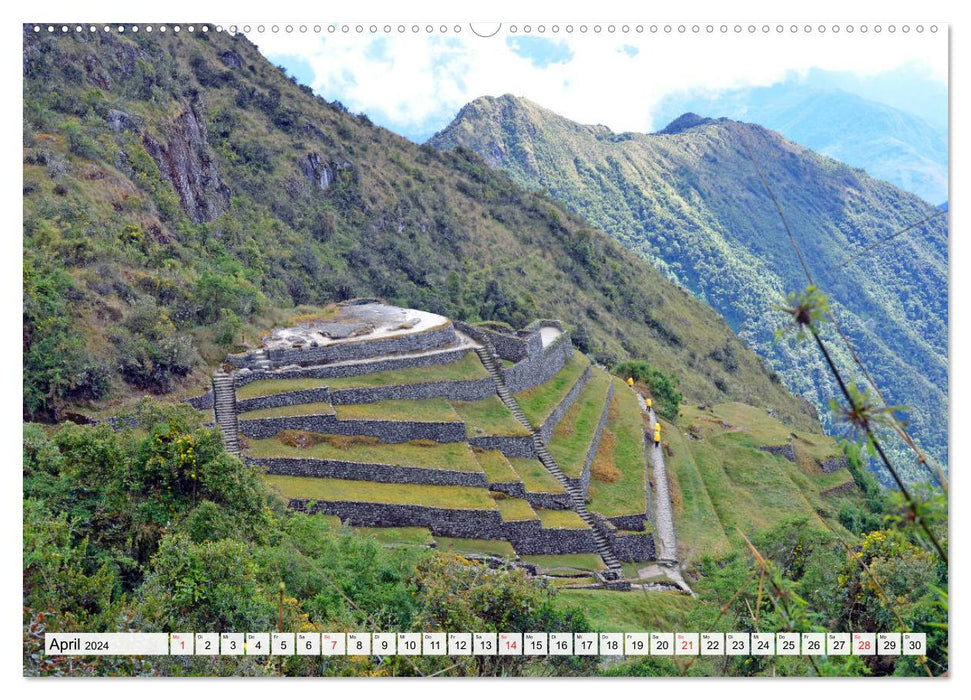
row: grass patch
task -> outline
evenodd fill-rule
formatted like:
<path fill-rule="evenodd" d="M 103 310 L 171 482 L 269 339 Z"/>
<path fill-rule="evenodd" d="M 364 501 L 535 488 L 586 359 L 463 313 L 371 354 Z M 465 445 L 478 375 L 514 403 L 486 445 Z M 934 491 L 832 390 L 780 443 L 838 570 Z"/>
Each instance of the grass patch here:
<path fill-rule="evenodd" d="M 603 413 L 605 400 L 612 378 L 603 371 L 595 369 L 574 403 L 557 426 L 549 444 L 549 449 L 560 468 L 570 477 L 580 478 L 587 453 L 592 442 L 597 425 Z"/>
<path fill-rule="evenodd" d="M 251 411 L 243 412 L 239 414 L 239 419 L 244 420 L 265 418 L 318 415 L 331 415 L 335 412 L 333 406 L 327 402 L 299 404 L 262 409 Z"/>
<path fill-rule="evenodd" d="M 338 501 L 395 504 L 412 504 L 438 508 L 460 510 L 495 510 L 495 503 L 486 489 L 451 486 L 401 484 L 389 484 L 377 482 L 270 475 L 265 477 L 270 485 L 276 488 L 287 498 L 307 498 L 325 502 Z"/>
<path fill-rule="evenodd" d="M 584 611 L 593 628 L 598 631 L 633 632 L 642 632 L 646 630 L 669 631 L 684 629 L 689 615 L 700 603 L 697 599 L 675 592 L 649 592 L 639 591 L 623 592 L 603 590 L 567 590 L 558 592 L 554 604 L 561 609 L 580 608 Z"/>
<path fill-rule="evenodd" d="M 378 543 L 386 545 L 394 545 L 431 546 L 435 541 L 429 529 L 421 527 L 356 527 L 355 530 L 362 535 L 373 537 Z"/>
<path fill-rule="evenodd" d="M 515 550 L 508 541 L 459 538 L 436 537 L 439 549 L 446 551 L 450 551 L 465 555 L 490 555 L 505 558 L 516 558 Z"/>
<path fill-rule="evenodd" d="M 440 381 L 454 381 L 478 379 L 488 377 L 488 373 L 474 352 L 469 351 L 459 360 L 445 364 L 390 370 L 355 376 L 325 379 L 332 390 L 393 385 L 413 384 Z"/>
<path fill-rule="evenodd" d="M 643 436 L 643 417 L 635 393 L 621 381 L 614 379 L 614 393 L 608 411 L 608 421 L 591 469 L 590 509 L 606 517 L 611 517 L 646 512 L 647 500 L 645 481 L 645 458 Z"/>
<path fill-rule="evenodd" d="M 259 397 L 302 390 L 314 389 L 327 386 L 327 380 L 318 378 L 298 377 L 299 378 L 258 380 L 237 388 L 236 393 L 237 400 Z"/>
<path fill-rule="evenodd" d="M 509 460 L 498 450 L 477 450 L 473 448 L 473 454 L 485 473 L 487 481 L 491 484 L 517 482 L 521 481 L 520 477 L 510 464 Z"/>
<path fill-rule="evenodd" d="M 320 519 L 328 525 L 334 529 L 340 529 L 342 525 L 340 518 L 338 516 L 329 514 L 318 513 L 314 516 Z"/>
<path fill-rule="evenodd" d="M 466 443 L 436 443 L 425 441 L 415 441 L 395 444 L 383 443 L 372 438 L 352 436 L 327 436 L 309 433 L 308 447 L 294 446 L 285 434 L 266 439 L 252 440 L 246 454 L 252 457 L 290 457 L 343 460 L 356 462 L 443 469 L 456 471 L 477 472 L 483 470 Z"/>
<path fill-rule="evenodd" d="M 586 356 L 576 351 L 560 371 L 555 374 L 549 381 L 519 393 L 515 397 L 525 415 L 532 425 L 537 428 L 541 425 L 572 388 L 590 363 Z"/>
<path fill-rule="evenodd" d="M 338 420 L 381 420 L 427 422 L 456 422 L 460 420 L 457 414 L 446 400 L 438 397 L 418 400 L 404 400 L 394 399 L 362 404 L 335 405 Z"/>
<path fill-rule="evenodd" d="M 564 488 L 539 460 L 527 458 L 509 458 L 509 463 L 518 476 L 518 480 L 522 481 L 526 491 L 536 493 L 547 493 L 556 494 L 565 492 Z"/>
<path fill-rule="evenodd" d="M 477 401 L 452 401 L 451 405 L 460 418 L 466 423 L 468 437 L 475 437 L 485 435 L 510 436 L 529 436 L 529 432 L 513 415 L 497 395 L 493 395 L 485 399 Z"/>
<path fill-rule="evenodd" d="M 511 522 L 516 521 L 533 520 L 537 520 L 537 515 L 528 502 L 523 499 L 508 497 L 499 497 L 495 494 L 494 501 L 500 512 L 503 521 Z"/>
<path fill-rule="evenodd" d="M 583 571 L 599 571 L 607 569 L 599 555 L 592 553 L 577 553 L 575 554 L 549 555 L 534 555 L 522 557 L 523 561 L 536 565 L 540 573 L 565 573 L 570 570 Z"/>
<path fill-rule="evenodd" d="M 535 507 L 535 511 L 539 517 L 543 528 L 552 529 L 580 530 L 588 529 L 588 525 L 582 520 L 578 514 L 571 510 L 549 510 Z"/>

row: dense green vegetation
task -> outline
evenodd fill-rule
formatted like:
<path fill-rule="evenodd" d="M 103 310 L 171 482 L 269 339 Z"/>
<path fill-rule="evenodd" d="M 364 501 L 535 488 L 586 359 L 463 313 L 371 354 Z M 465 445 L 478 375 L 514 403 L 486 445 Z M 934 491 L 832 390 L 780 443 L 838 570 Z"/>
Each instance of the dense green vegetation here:
<path fill-rule="evenodd" d="M 744 399 L 770 408 L 808 428 L 816 421 L 806 406 L 788 394 L 714 313 L 550 198 L 525 191 L 470 152 L 444 153 L 408 142 L 312 94 L 267 62 L 245 38 L 214 32 L 163 37 L 109 33 L 56 36 L 24 32 L 24 328 L 25 416 L 53 420 L 72 412 L 102 416 L 143 393 L 183 395 L 205 387 L 208 370 L 229 352 L 245 348 L 304 304 L 309 314 L 331 302 L 365 294 L 471 321 L 491 320 L 519 327 L 537 317 L 561 318 L 572 327 L 578 344 L 607 365 L 636 355 L 678 378 L 684 394 L 698 400 Z M 710 353 L 729 344 L 738 359 L 737 381 L 715 386 L 723 371 Z"/>
<path fill-rule="evenodd" d="M 524 186 L 553 195 L 719 311 L 748 346 L 767 359 L 791 390 L 815 404 L 827 428 L 836 428 L 827 403 L 840 391 L 814 347 L 792 342 L 775 342 L 774 331 L 787 322 L 777 309 L 789 292 L 806 287 L 807 279 L 752 159 L 756 160 L 780 204 L 817 285 L 829 295 L 838 320 L 890 404 L 903 406 L 913 435 L 938 461 L 947 462 L 947 313 L 947 217 L 939 216 L 863 256 L 863 250 L 936 212 L 936 208 L 910 194 L 790 142 L 760 126 L 688 115 L 658 134 L 612 134 L 606 127 L 578 125 L 520 97 L 483 97 L 465 106 L 452 124 L 429 142 L 440 148 L 470 148 Z M 705 349 L 712 384 L 731 392 L 741 380 L 736 350 L 727 346 Z M 863 379 L 846 347 L 827 329 L 837 361 L 851 378 Z M 689 395 L 694 392 L 647 348 L 628 352 L 680 381 L 680 389 Z M 910 479 L 926 480 L 927 472 L 897 446 L 896 452 Z"/>

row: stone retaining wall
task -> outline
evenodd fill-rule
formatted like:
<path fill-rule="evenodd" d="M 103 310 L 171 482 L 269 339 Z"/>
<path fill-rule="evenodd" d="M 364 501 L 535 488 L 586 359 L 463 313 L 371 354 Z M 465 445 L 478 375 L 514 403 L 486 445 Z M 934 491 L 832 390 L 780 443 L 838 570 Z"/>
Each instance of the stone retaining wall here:
<path fill-rule="evenodd" d="M 572 506 L 570 497 L 566 492 L 560 493 L 550 493 L 525 491 L 524 497 L 531 506 L 551 510 L 570 510 Z"/>
<path fill-rule="evenodd" d="M 831 473 L 847 467 L 847 461 L 845 455 L 840 455 L 826 460 L 819 463 L 823 472 L 827 473 Z"/>
<path fill-rule="evenodd" d="M 453 322 L 457 329 L 480 343 L 491 343 L 499 357 L 514 362 L 519 362 L 525 359 L 529 354 L 526 340 L 517 334 L 504 333 L 483 327 L 475 326 L 462 322 Z"/>
<path fill-rule="evenodd" d="M 467 439 L 470 445 L 486 450 L 498 450 L 508 457 L 529 458 L 536 458 L 535 446 L 530 436 L 479 436 Z"/>
<path fill-rule="evenodd" d="M 526 498 L 526 494 L 524 486 L 521 482 L 500 482 L 488 484 L 488 489 L 492 491 L 504 493 L 512 497 L 524 499 Z"/>
<path fill-rule="evenodd" d="M 451 322 L 443 326 L 418 333 L 413 333 L 383 338 L 354 340 L 316 347 L 294 348 L 280 348 L 267 350 L 266 355 L 273 365 L 282 366 L 291 364 L 308 365 L 339 361 L 358 360 L 393 354 L 429 350 L 454 344 L 457 340 Z"/>
<path fill-rule="evenodd" d="M 323 379 L 356 376 L 385 371 L 416 368 L 452 363 L 460 360 L 472 349 L 468 347 L 461 347 L 453 350 L 423 355 L 396 357 L 359 363 L 305 367 L 286 367 L 274 370 L 242 369 L 234 373 L 235 386 L 238 388 L 252 382 L 268 379 L 317 378 Z"/>
<path fill-rule="evenodd" d="M 214 405 L 214 399 L 213 390 L 209 389 L 203 394 L 185 399 L 184 401 L 195 409 L 200 411 L 213 409 Z"/>
<path fill-rule="evenodd" d="M 427 422 L 368 420 L 338 420 L 334 415 L 316 415 L 312 416 L 294 416 L 239 420 L 239 431 L 248 438 L 259 439 L 272 437 L 282 430 L 303 430 L 326 434 L 372 436 L 386 443 L 398 443 L 421 439 L 444 443 L 453 442 L 464 442 L 466 438 L 466 431 L 464 422 Z"/>
<path fill-rule="evenodd" d="M 644 532 L 646 528 L 645 527 L 646 513 L 638 513 L 633 515 L 615 516 L 605 519 L 619 529 L 623 530 Z"/>
<path fill-rule="evenodd" d="M 796 462 L 796 457 L 793 445 L 790 443 L 781 445 L 761 446 L 757 449 L 774 455 L 781 456 L 791 462 Z"/>
<path fill-rule="evenodd" d="M 407 504 L 386 504 L 338 501 L 316 501 L 308 508 L 311 499 L 290 499 L 289 506 L 294 509 L 313 513 L 320 512 L 338 516 L 349 525 L 369 527 L 400 527 L 411 526 L 426 527 L 436 536 L 505 540 L 509 541 L 517 553 L 531 555 L 597 552 L 592 530 L 543 529 L 538 520 L 510 522 L 503 522 L 497 510 L 470 510 L 448 509 Z"/>
<path fill-rule="evenodd" d="M 300 390 L 236 400 L 237 413 L 302 404 L 321 403 L 331 403 L 331 393 L 328 387 L 321 387 L 317 388 Z"/>
<path fill-rule="evenodd" d="M 247 457 L 245 462 L 265 467 L 269 474 L 322 478 L 327 478 L 394 483 L 445 485 L 476 487 L 484 487 L 488 486 L 484 473 L 434 469 L 412 466 L 354 462 L 341 460 L 306 458 L 253 458 Z"/>
<path fill-rule="evenodd" d="M 411 526 L 426 527 L 435 535 L 451 537 L 482 539 L 506 539 L 505 526 L 497 510 L 471 510 L 449 509 L 407 504 L 387 504 L 339 501 L 316 501 L 308 510 L 308 503 L 313 499 L 291 499 L 289 507 L 313 513 L 320 512 L 338 516 L 349 525 L 367 527 L 396 527 Z"/>
<path fill-rule="evenodd" d="M 544 443 L 549 443 L 555 429 L 566 413 L 571 407 L 578 397 L 592 374 L 592 370 L 589 365 L 580 376 L 574 385 L 567 394 L 556 407 L 539 429 L 539 433 Z"/>
<path fill-rule="evenodd" d="M 822 496 L 832 496 L 847 493 L 853 491 L 856 487 L 855 481 L 848 481 L 820 492 Z"/>
<path fill-rule="evenodd" d="M 657 560 L 656 549 L 653 534 L 627 534 L 621 535 L 612 533 L 609 538 L 616 554 L 621 561 L 634 562 Z"/>
<path fill-rule="evenodd" d="M 478 401 L 495 394 L 495 383 L 491 376 L 471 380 L 442 381 L 341 389 L 331 390 L 331 402 L 336 405 L 349 404 L 361 404 L 393 399 L 412 400 L 441 397 L 452 400 L 465 401 Z"/>
<path fill-rule="evenodd" d="M 558 529 L 544 529 L 540 527 L 522 529 L 517 533 L 518 537 L 509 539 L 518 555 L 564 554 L 597 552 L 593 531 L 589 529 L 576 530 Z"/>
<path fill-rule="evenodd" d="M 568 332 L 563 334 L 540 352 L 535 354 L 509 368 L 500 368 L 504 381 L 511 393 L 517 393 L 546 382 L 561 369 L 572 356 L 574 351 Z"/>

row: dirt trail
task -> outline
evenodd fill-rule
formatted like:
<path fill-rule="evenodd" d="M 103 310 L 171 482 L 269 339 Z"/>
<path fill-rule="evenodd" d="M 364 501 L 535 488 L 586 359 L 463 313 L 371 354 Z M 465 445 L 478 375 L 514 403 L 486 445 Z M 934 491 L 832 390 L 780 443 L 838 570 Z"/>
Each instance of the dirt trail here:
<path fill-rule="evenodd" d="M 657 550 L 657 563 L 638 571 L 640 578 L 647 578 L 662 574 L 671 580 L 683 591 L 694 596 L 694 594 L 681 575 L 678 558 L 677 542 L 666 469 L 662 447 L 655 447 L 651 438 L 652 433 L 648 433 L 645 438 L 654 478 L 654 511 L 655 543 Z M 652 409 L 648 409 L 642 396 L 638 392 L 637 397 L 642 411 L 648 415 L 651 432 L 657 420 Z"/>

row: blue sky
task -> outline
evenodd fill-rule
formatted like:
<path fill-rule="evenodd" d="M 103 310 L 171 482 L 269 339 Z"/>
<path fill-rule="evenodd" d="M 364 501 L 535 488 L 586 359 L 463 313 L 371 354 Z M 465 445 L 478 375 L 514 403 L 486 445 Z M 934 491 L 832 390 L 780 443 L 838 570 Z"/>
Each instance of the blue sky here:
<path fill-rule="evenodd" d="M 479 96 L 510 93 L 522 96 L 580 123 L 603 124 L 616 131 L 650 131 L 664 126 L 654 122 L 658 107 L 666 97 L 680 92 L 717 91 L 750 86 L 765 86 L 788 80 L 828 81 L 836 87 L 916 113 L 929 121 L 941 112 L 923 97 L 938 94 L 946 83 L 948 65 L 946 27 L 935 33 L 840 35 L 825 33 L 754 32 L 672 33 L 642 31 L 585 33 L 547 30 L 537 37 L 538 28 L 503 27 L 490 38 L 478 37 L 464 24 L 464 31 L 401 33 L 333 33 L 251 37 L 267 57 L 328 100 L 339 100 L 354 112 L 364 112 L 377 123 L 419 143 L 446 126 L 463 105 Z"/>

